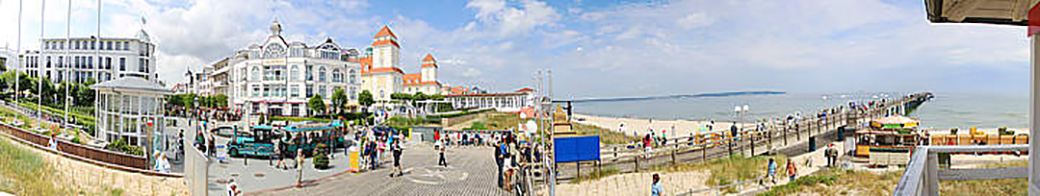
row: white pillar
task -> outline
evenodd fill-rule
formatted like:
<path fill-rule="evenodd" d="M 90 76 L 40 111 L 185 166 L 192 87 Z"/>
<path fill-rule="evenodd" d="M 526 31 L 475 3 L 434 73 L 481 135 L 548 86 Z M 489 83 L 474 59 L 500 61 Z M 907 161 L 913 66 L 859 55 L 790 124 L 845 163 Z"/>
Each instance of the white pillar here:
<path fill-rule="evenodd" d="M 1040 165 L 1035 161 L 1040 159 L 1040 145 L 1040 131 L 1040 112 L 1040 97 L 1037 96 L 1040 94 L 1040 85 L 1038 85 L 1038 75 L 1040 75 L 1040 53 L 1040 39 L 1035 34 L 1030 36 L 1030 46 L 1031 50 L 1030 65 L 1031 69 L 1030 80 L 1030 117 L 1029 125 L 1030 129 L 1029 148 L 1029 195 L 1034 196 L 1040 195 Z"/>

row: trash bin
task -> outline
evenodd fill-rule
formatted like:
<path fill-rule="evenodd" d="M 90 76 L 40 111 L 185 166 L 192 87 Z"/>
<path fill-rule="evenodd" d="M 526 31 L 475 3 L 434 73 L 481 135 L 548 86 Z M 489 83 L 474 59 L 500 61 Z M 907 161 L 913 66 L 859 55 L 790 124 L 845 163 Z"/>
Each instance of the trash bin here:
<path fill-rule="evenodd" d="M 815 151 L 817 149 L 816 146 L 816 136 L 810 136 L 808 140 L 809 147 L 808 151 Z"/>
<path fill-rule="evenodd" d="M 356 173 L 360 171 L 360 157 L 359 148 L 356 146 L 351 146 L 347 149 L 348 153 L 348 171 Z"/>
<path fill-rule="evenodd" d="M 836 133 L 837 133 L 836 141 L 844 141 L 845 139 L 845 134 L 844 136 L 846 126 L 842 126 L 838 128 Z"/>

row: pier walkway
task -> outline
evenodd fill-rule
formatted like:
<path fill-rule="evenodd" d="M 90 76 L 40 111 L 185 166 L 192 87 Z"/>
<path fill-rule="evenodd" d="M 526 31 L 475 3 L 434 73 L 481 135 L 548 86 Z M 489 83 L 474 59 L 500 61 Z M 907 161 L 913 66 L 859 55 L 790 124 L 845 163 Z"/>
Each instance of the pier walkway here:
<path fill-rule="evenodd" d="M 932 97 L 932 93 L 918 93 L 894 100 L 877 101 L 874 106 L 863 109 L 848 110 L 822 118 L 812 117 L 794 121 L 769 124 L 762 130 L 756 130 L 755 125 L 742 127 L 737 138 L 729 137 L 729 131 L 715 131 L 713 136 L 691 140 L 689 136 L 669 139 L 664 146 L 657 146 L 648 154 L 641 148 L 629 149 L 624 146 L 606 146 L 601 149 L 601 160 L 597 162 L 557 163 L 558 180 L 571 180 L 604 168 L 612 168 L 622 173 L 637 172 L 655 167 L 672 165 L 682 163 L 702 163 L 712 159 L 734 155 L 745 156 L 772 153 L 793 156 L 809 152 L 810 137 L 814 139 L 815 148 L 824 147 L 838 138 L 836 131 L 842 127 L 855 127 L 874 118 L 896 113 L 908 113 Z"/>

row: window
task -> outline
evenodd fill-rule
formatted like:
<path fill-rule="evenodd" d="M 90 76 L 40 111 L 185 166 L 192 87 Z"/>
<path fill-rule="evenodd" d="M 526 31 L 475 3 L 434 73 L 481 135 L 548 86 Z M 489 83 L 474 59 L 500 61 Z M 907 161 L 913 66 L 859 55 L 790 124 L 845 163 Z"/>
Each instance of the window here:
<path fill-rule="evenodd" d="M 341 71 L 338 69 L 334 69 L 332 75 L 333 73 L 333 82 L 343 82 L 343 77 Z"/>
<path fill-rule="evenodd" d="M 263 90 L 263 96 L 266 97 L 273 96 L 270 91 L 271 91 L 271 87 L 268 85 L 264 85 Z"/>
<path fill-rule="evenodd" d="M 105 69 L 111 69 L 112 59 L 111 57 L 105 57 Z"/>
<path fill-rule="evenodd" d="M 90 50 L 95 50 L 97 42 L 95 41 L 91 41 L 90 44 Z"/>
<path fill-rule="evenodd" d="M 299 86 L 297 85 L 292 85 L 290 88 L 290 96 L 293 97 L 299 97 Z"/>
<path fill-rule="evenodd" d="M 105 42 L 106 48 L 105 50 L 112 50 L 113 43 L 109 41 L 107 42 Z"/>
<path fill-rule="evenodd" d="M 318 92 L 321 96 L 322 98 L 326 98 L 327 100 L 327 94 L 326 89 L 324 85 L 319 85 L 318 88 Z"/>
<path fill-rule="evenodd" d="M 252 80 L 255 81 L 259 81 L 261 75 L 259 67 L 254 66 L 252 72 Z"/>
<path fill-rule="evenodd" d="M 348 97 L 352 100 L 357 99 L 357 96 L 356 87 L 352 86 L 350 88 L 349 86 Z"/>
<path fill-rule="evenodd" d="M 306 71 L 305 69 L 306 75 L 306 80 L 309 81 L 313 81 L 312 66 L 308 65 L 307 67 L 306 65 Z"/>
<path fill-rule="evenodd" d="M 122 42 L 115 42 L 115 49 L 118 50 L 122 48 Z"/>
<path fill-rule="evenodd" d="M 121 57 L 119 60 L 120 71 L 126 71 L 126 61 L 125 57 Z"/>
<path fill-rule="evenodd" d="M 252 97 L 259 97 L 260 95 L 260 85 L 256 84 L 255 84 L 251 87 L 253 88 L 252 93 Z"/>
<path fill-rule="evenodd" d="M 87 57 L 87 68 L 92 69 L 94 68 L 93 61 L 94 63 L 93 58 L 94 57 Z"/>
<path fill-rule="evenodd" d="M 351 84 L 355 84 L 357 83 L 356 78 L 357 80 L 357 75 L 356 70 L 352 69 L 350 69 L 349 72 L 349 78 L 348 82 Z"/>
<path fill-rule="evenodd" d="M 125 41 L 123 43 L 123 50 L 130 50 L 129 47 L 129 42 Z"/>
<path fill-rule="evenodd" d="M 326 69 L 324 67 L 320 67 L 319 69 L 318 76 L 319 77 L 318 81 L 323 82 L 326 80 Z"/>
<path fill-rule="evenodd" d="M 276 58 L 285 57 L 285 49 L 282 45 L 273 43 L 268 45 L 268 46 L 264 48 L 264 58 Z"/>
<path fill-rule="evenodd" d="M 293 65 L 290 70 L 290 80 L 293 81 L 298 81 L 299 79 L 299 73 L 298 66 L 294 65 Z"/>
<path fill-rule="evenodd" d="M 306 87 L 306 97 L 312 97 L 313 95 L 313 85 L 309 84 L 307 84 Z"/>
<path fill-rule="evenodd" d="M 50 68 L 51 66 L 51 58 L 52 60 L 51 56 L 47 56 L 46 59 L 46 68 Z"/>
<path fill-rule="evenodd" d="M 65 63 L 63 56 L 59 56 L 58 61 L 58 66 L 56 67 L 60 68 L 63 68 Z"/>

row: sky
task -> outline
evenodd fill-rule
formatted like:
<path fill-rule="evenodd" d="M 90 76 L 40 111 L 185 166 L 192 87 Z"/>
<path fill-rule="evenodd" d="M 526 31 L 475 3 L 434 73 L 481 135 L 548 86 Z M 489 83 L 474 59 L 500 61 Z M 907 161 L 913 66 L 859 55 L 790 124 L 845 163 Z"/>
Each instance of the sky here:
<path fill-rule="evenodd" d="M 384 24 L 392 29 L 401 42 L 402 69 L 416 73 L 421 57 L 430 52 L 439 60 L 441 82 L 450 85 L 478 86 L 493 91 L 509 91 L 531 86 L 538 70 L 552 70 L 554 95 L 559 98 L 617 97 L 757 90 L 821 93 L 848 92 L 908 92 L 915 91 L 1029 93 L 1029 46 L 1024 27 L 927 23 L 922 1 L 888 0 L 792 0 L 788 1 L 652 0 L 629 1 L 617 0 L 471 0 L 467 1 L 429 0 L 371 1 L 361 0 L 301 0 L 102 0 L 101 33 L 104 37 L 133 37 L 143 28 L 157 44 L 160 79 L 168 84 L 186 81 L 185 70 L 196 70 L 251 44 L 260 44 L 269 33 L 268 26 L 277 18 L 287 39 L 315 45 L 329 37 L 344 48 L 363 48 L 371 44 L 372 37 Z M 67 16 L 68 0 L 46 0 L 44 37 L 65 37 L 67 18 L 71 18 L 71 36 L 84 37 L 97 34 L 97 0 L 73 0 L 72 17 Z M 21 35 L 23 50 L 39 48 L 41 0 L 24 0 Z M 14 48 L 18 40 L 18 0 L 0 0 L 0 44 Z"/>

